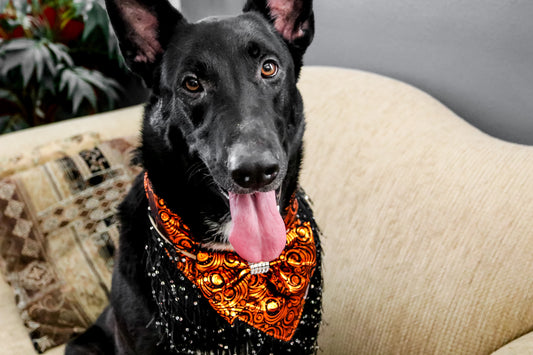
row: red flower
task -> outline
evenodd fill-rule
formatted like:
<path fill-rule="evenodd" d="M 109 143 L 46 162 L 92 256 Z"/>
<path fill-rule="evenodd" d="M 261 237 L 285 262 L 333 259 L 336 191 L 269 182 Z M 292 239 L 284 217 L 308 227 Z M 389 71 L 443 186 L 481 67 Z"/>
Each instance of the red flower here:
<path fill-rule="evenodd" d="M 10 36 L 10 38 L 20 38 L 25 36 L 24 30 L 22 25 L 18 25 L 18 26 L 14 28 Z"/>
<path fill-rule="evenodd" d="M 40 16 L 39 14 L 39 18 L 46 21 L 52 29 L 55 27 L 55 24 L 57 16 L 57 12 L 54 8 L 47 6 L 43 9 L 43 12 Z"/>
<path fill-rule="evenodd" d="M 68 42 L 79 38 L 82 33 L 84 29 L 84 23 L 80 21 L 76 20 L 69 20 L 63 27 L 60 32 L 59 35 L 62 41 L 64 42 Z"/>

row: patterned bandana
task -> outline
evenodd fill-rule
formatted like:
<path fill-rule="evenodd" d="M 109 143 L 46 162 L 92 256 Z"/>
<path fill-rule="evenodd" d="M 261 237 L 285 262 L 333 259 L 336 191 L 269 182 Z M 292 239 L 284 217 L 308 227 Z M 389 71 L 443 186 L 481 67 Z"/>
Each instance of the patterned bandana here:
<path fill-rule="evenodd" d="M 152 223 L 162 237 L 183 257 L 173 259 L 176 266 L 201 292 L 214 310 L 231 325 L 237 319 L 277 339 L 288 341 L 292 338 L 300 321 L 309 284 L 317 264 L 316 248 L 312 228 L 308 221 L 303 222 L 297 217 L 298 203 L 294 197 L 286 212 L 284 220 L 287 230 L 287 244 L 281 255 L 276 259 L 268 263 L 249 264 L 233 251 L 212 251 L 204 248 L 192 238 L 190 229 L 183 223 L 180 217 L 168 209 L 164 201 L 155 194 L 146 173 L 144 185 L 151 212 L 150 217 Z M 164 250 L 170 256 L 169 250 Z"/>

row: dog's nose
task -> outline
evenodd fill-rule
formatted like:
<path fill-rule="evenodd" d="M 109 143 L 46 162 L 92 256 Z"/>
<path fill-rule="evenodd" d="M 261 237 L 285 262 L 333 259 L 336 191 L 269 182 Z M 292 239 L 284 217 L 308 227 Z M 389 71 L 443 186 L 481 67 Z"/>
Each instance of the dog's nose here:
<path fill-rule="evenodd" d="M 242 159 L 240 159 L 230 171 L 231 176 L 235 183 L 241 187 L 248 188 L 258 189 L 268 185 L 275 179 L 279 172 L 279 165 L 276 159 L 272 155 L 268 154 L 262 156 L 258 159 L 254 159 L 250 157 Z"/>

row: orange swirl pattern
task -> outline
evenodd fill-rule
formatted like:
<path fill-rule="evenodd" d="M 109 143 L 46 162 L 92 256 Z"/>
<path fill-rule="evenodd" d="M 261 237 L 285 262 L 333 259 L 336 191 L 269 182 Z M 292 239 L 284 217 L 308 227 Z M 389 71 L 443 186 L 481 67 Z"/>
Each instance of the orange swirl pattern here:
<path fill-rule="evenodd" d="M 195 284 L 216 312 L 231 324 L 238 319 L 271 336 L 286 341 L 291 339 L 300 321 L 308 287 L 316 266 L 316 250 L 313 233 L 309 222 L 301 222 L 297 216 L 298 206 L 297 198 L 293 198 L 291 204 L 286 210 L 285 223 L 287 227 L 287 244 L 279 258 L 270 262 L 270 270 L 263 274 L 251 274 L 249 264 L 234 252 L 228 251 L 209 251 L 201 249 L 198 243 L 192 239 L 190 230 L 179 217 L 167 208 L 164 201 L 156 196 L 145 173 L 144 185 L 153 216 L 160 229 L 173 244 L 177 251 L 185 256 L 175 262 L 177 267 L 189 280 Z M 195 255 L 195 259 L 185 255 Z"/>

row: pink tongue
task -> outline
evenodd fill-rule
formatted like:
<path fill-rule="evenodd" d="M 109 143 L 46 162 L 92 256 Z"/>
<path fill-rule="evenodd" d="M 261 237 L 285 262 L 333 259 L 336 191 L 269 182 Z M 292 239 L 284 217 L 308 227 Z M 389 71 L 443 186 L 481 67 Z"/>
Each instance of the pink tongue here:
<path fill-rule="evenodd" d="M 229 237 L 229 241 L 239 256 L 251 263 L 266 262 L 276 259 L 280 255 L 284 248 L 286 243 L 286 227 L 276 205 L 275 191 L 271 191 L 266 193 L 240 194 L 229 193 L 230 210 L 232 219 L 232 229 Z"/>

